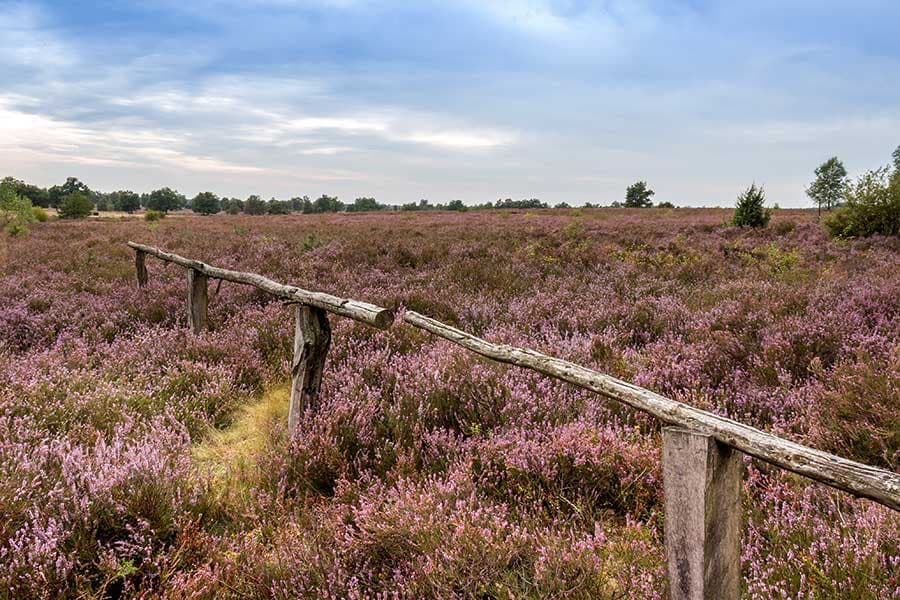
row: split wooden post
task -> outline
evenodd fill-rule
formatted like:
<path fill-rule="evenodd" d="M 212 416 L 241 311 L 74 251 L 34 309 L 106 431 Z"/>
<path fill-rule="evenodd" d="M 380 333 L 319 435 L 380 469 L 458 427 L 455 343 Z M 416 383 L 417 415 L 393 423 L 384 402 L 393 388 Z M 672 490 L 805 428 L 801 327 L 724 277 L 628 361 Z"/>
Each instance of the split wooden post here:
<path fill-rule="evenodd" d="M 292 434 L 296 429 L 302 414 L 307 408 L 316 407 L 327 353 L 330 345 L 331 335 L 331 328 L 325 311 L 319 308 L 307 305 L 300 304 L 295 307 L 295 328 L 294 351 L 292 365 L 292 380 L 288 419 L 288 433 Z"/>
<path fill-rule="evenodd" d="M 188 322 L 194 333 L 198 333 L 205 328 L 207 324 L 208 304 L 208 293 L 207 289 L 208 279 L 206 275 L 194 269 L 188 269 Z"/>
<path fill-rule="evenodd" d="M 145 287 L 148 282 L 148 272 L 146 266 L 146 253 L 142 251 L 138 250 L 135 253 L 135 264 L 137 280 L 139 288 Z"/>
<path fill-rule="evenodd" d="M 740 497 L 743 468 L 741 453 L 715 440 L 712 436 L 682 428 L 669 426 L 663 429 L 662 459 L 665 502 L 665 540 L 669 596 L 670 600 L 738 600 L 740 593 L 741 570 L 740 553 L 741 511 Z"/>

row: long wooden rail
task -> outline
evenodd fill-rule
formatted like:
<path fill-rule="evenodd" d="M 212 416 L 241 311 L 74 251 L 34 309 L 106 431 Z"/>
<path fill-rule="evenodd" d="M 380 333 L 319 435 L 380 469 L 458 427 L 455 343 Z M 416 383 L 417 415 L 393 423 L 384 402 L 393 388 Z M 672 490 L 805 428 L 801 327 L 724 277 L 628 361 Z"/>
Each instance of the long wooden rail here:
<path fill-rule="evenodd" d="M 663 421 L 663 468 L 665 507 L 665 536 L 669 593 L 671 599 L 738 599 L 740 591 L 740 499 L 743 453 L 900 512 L 900 475 L 798 444 L 724 417 L 684 404 L 599 372 L 531 350 L 490 342 L 410 310 L 401 319 L 407 324 L 419 328 L 492 360 L 534 370 L 644 411 Z M 376 305 L 284 285 L 257 274 L 219 268 L 149 246 L 127 242 L 134 249 L 138 285 L 142 287 L 148 283 L 147 254 L 188 269 L 188 323 L 197 333 L 207 326 L 207 279 L 212 278 L 250 285 L 296 304 L 294 353 L 288 427 L 293 433 L 303 411 L 316 407 L 324 365 L 331 338 L 329 311 L 385 330 L 394 323 L 394 312 Z"/>

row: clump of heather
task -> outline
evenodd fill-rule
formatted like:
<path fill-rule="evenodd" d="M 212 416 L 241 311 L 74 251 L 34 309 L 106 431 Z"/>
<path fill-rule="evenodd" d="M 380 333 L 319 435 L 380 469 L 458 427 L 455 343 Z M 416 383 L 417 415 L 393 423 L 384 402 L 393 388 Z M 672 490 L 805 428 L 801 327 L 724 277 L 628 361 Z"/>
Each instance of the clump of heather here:
<path fill-rule="evenodd" d="M 195 336 L 185 328 L 185 271 L 149 259 L 150 284 L 137 289 L 128 239 L 294 284 L 433 316 L 494 341 L 529 347 L 627 379 L 676 399 L 853 459 L 896 470 L 900 461 L 897 391 L 900 384 L 900 242 L 890 238 L 832 242 L 806 212 L 778 211 L 768 229 L 722 227 L 729 211 L 675 211 L 594 210 L 191 218 L 48 223 L 0 245 L 0 587 L 11 597 L 326 598 L 662 598 L 665 588 L 658 422 L 642 414 L 531 372 L 496 365 L 400 323 L 386 332 L 335 317 L 319 408 L 303 415 L 296 436 L 286 436 L 283 415 L 257 420 L 226 466 L 198 460 L 197 446 L 214 444 L 219 431 L 245 431 L 245 411 L 263 391 L 287 380 L 293 333 L 292 309 L 250 287 L 210 284 L 210 330 Z M 743 547 L 744 594 L 752 598 L 900 598 L 900 515 L 748 460 Z"/>

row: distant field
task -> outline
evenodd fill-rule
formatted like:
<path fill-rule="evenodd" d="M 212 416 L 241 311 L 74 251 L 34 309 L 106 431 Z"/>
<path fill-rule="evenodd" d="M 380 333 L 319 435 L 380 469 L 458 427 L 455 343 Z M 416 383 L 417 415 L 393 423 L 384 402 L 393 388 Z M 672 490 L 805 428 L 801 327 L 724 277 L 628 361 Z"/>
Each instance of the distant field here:
<path fill-rule="evenodd" d="M 534 373 L 494 365 L 404 325 L 382 332 L 336 317 L 319 412 L 306 415 L 294 440 L 284 434 L 287 382 L 293 334 L 290 307 L 236 284 L 210 285 L 210 331 L 194 337 L 185 327 L 185 272 L 149 260 L 150 285 L 138 291 L 128 239 L 317 290 L 424 313 L 490 340 L 534 348 L 614 375 L 677 399 L 849 458 L 897 471 L 900 459 L 900 240 L 881 238 L 839 243 L 826 238 L 812 211 L 778 210 L 765 231 L 726 227 L 730 209 L 569 210 L 182 217 L 152 223 L 111 212 L 89 221 L 34 223 L 27 238 L 2 238 L 0 274 L 0 590 L 12 597 L 321 598 L 662 598 L 665 590 L 658 422 Z M 747 598 L 900 598 L 900 514 L 747 460 L 743 574 Z"/>

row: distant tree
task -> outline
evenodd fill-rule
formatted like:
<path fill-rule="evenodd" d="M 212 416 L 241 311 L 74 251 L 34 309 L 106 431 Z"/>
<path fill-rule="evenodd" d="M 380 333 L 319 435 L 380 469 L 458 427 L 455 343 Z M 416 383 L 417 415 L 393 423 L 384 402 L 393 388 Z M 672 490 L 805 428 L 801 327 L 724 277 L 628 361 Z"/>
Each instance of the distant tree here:
<path fill-rule="evenodd" d="M 447 210 L 451 211 L 464 212 L 468 210 L 468 207 L 464 204 L 462 200 L 456 199 L 450 201 L 447 206 Z"/>
<path fill-rule="evenodd" d="M 569 203 L 564 202 L 561 202 L 554 205 L 555 210 L 556 209 L 568 209 L 572 207 L 568 204 Z"/>
<path fill-rule="evenodd" d="M 584 204 L 584 208 L 590 209 L 595 208 L 595 205 L 589 202 L 587 202 Z"/>
<path fill-rule="evenodd" d="M 817 205 L 820 214 L 823 206 L 829 211 L 837 204 L 847 188 L 847 172 L 841 161 L 836 157 L 831 157 L 815 169 L 816 179 L 806 189 L 807 194 Z"/>
<path fill-rule="evenodd" d="M 178 210 L 186 205 L 186 197 L 168 187 L 165 187 L 160 189 L 152 191 L 149 195 L 146 205 L 148 209 L 164 212 L 165 213 L 171 210 Z"/>
<path fill-rule="evenodd" d="M 90 200 L 95 195 L 87 186 L 77 178 L 73 177 L 68 177 L 65 183 L 61 185 L 53 186 L 47 190 L 48 194 L 48 202 L 49 206 L 57 207 L 64 197 L 68 196 L 75 193 L 82 193 Z"/>
<path fill-rule="evenodd" d="M 257 195 L 250 195 L 244 202 L 244 212 L 249 215 L 261 215 L 266 213 L 268 208 L 264 200 L 263 200 Z"/>
<path fill-rule="evenodd" d="M 205 215 L 210 215 L 218 213 L 221 208 L 220 201 L 217 195 L 211 192 L 207 191 L 198 193 L 191 201 L 191 208 L 193 212 Z"/>
<path fill-rule="evenodd" d="M 654 195 L 654 191 L 649 189 L 645 181 L 639 181 L 627 187 L 624 206 L 630 208 L 643 208 L 652 207 L 652 201 L 649 199 Z"/>
<path fill-rule="evenodd" d="M 734 214 L 732 220 L 732 225 L 739 227 L 766 227 L 770 218 L 770 211 L 764 207 L 765 195 L 763 188 L 752 184 L 748 189 L 741 193 L 738 197 Z"/>
<path fill-rule="evenodd" d="M 674 204 L 668 201 L 663 201 L 665 202 L 658 203 L 657 206 L 659 208 L 666 208 L 671 209 L 676 208 Z"/>
<path fill-rule="evenodd" d="M 302 197 L 294 197 L 290 199 L 291 209 L 294 212 L 298 212 L 305 213 L 310 212 L 311 206 L 312 204 L 308 196 L 304 196 Z"/>
<path fill-rule="evenodd" d="M 119 190 L 110 194 L 114 208 L 120 211 L 126 212 L 130 214 L 139 209 L 141 205 L 140 195 L 130 190 Z"/>
<path fill-rule="evenodd" d="M 548 205 L 536 198 L 517 200 L 508 199 L 498 199 L 493 207 L 500 209 L 534 209 L 547 208 Z"/>
<path fill-rule="evenodd" d="M 387 208 L 386 206 L 378 203 L 375 198 L 369 197 L 360 197 L 355 199 L 354 203 L 347 207 L 348 212 L 369 212 L 383 210 Z"/>
<path fill-rule="evenodd" d="M 20 197 L 28 199 L 35 207 L 49 207 L 49 195 L 46 189 L 39 187 L 11 177 L 5 177 L 2 182 L 7 182 L 12 185 L 15 191 Z"/>
<path fill-rule="evenodd" d="M 81 219 L 85 218 L 91 214 L 94 208 L 93 203 L 85 192 L 74 192 L 62 198 L 58 205 L 58 213 L 60 218 L 65 219 Z"/>
<path fill-rule="evenodd" d="M 105 193 L 97 193 L 95 196 L 95 204 L 96 210 L 101 212 L 110 211 L 114 209 L 114 207 L 109 194 Z"/>
<path fill-rule="evenodd" d="M 234 215 L 239 214 L 243 209 L 244 203 L 240 199 L 236 198 L 222 198 L 220 202 L 222 210 L 229 214 Z"/>
<path fill-rule="evenodd" d="M 311 208 L 311 212 L 317 213 L 338 212 L 344 210 L 345 205 L 335 197 L 328 196 L 323 194 L 323 195 L 314 201 Z"/>
<path fill-rule="evenodd" d="M 279 215 L 286 215 L 291 213 L 291 205 L 290 201 L 280 201 L 272 197 L 267 204 L 267 210 L 268 214 Z"/>

